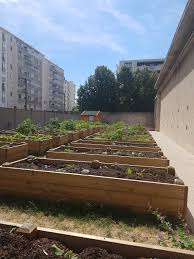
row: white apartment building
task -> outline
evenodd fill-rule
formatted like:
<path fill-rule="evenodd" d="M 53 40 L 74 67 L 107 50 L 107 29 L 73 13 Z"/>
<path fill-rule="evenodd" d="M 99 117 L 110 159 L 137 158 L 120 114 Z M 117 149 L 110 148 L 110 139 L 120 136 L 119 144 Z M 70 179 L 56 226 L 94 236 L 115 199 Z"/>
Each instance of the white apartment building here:
<path fill-rule="evenodd" d="M 138 70 L 142 71 L 144 69 L 148 69 L 150 71 L 157 72 L 159 73 L 161 69 L 164 62 L 164 59 L 144 59 L 140 60 L 124 60 L 120 61 L 118 65 L 117 64 L 117 69 L 116 71 L 118 74 L 123 66 L 128 67 L 130 68 L 132 72 L 136 72 Z"/>
<path fill-rule="evenodd" d="M 43 104 L 44 110 L 55 111 L 64 111 L 64 73 L 63 69 L 59 67 L 50 61 L 46 59 L 44 59 L 43 66 Z"/>
<path fill-rule="evenodd" d="M 6 30 L 0 27 L 0 99 L 0 107 L 12 108 L 15 106 L 19 109 L 48 110 L 64 110 L 63 81 L 64 75 L 64 71 L 56 65 L 46 59 L 44 55 Z"/>
<path fill-rule="evenodd" d="M 76 85 L 72 82 L 74 81 L 69 81 L 65 80 L 64 82 L 64 86 L 65 102 L 65 111 L 73 111 L 71 110 L 75 107 L 75 103 L 76 89 Z"/>

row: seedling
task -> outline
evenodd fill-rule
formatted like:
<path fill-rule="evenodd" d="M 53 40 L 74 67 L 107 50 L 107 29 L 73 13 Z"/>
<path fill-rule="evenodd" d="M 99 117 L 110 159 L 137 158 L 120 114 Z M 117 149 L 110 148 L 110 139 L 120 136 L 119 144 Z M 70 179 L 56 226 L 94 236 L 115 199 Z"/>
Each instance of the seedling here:
<path fill-rule="evenodd" d="M 132 169 L 130 168 L 128 168 L 127 171 L 128 176 L 130 176 L 132 173 Z"/>

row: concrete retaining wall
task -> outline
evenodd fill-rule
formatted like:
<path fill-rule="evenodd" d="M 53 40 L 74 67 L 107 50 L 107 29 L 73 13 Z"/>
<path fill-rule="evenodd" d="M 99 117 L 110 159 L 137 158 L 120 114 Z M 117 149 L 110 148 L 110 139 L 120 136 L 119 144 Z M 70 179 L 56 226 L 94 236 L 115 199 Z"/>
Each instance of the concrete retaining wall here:
<path fill-rule="evenodd" d="M 4 108 L 0 108 L 0 130 L 12 129 L 16 128 L 18 124 L 27 118 L 30 118 L 36 123 L 43 125 L 51 118 L 55 118 L 56 117 L 62 120 L 63 119 L 80 119 L 80 112 L 61 112 L 39 111 L 35 111 L 31 110 L 29 111 L 18 109 Z M 119 121 L 123 121 L 130 124 L 141 124 L 148 127 L 153 128 L 154 126 L 154 117 L 153 113 L 146 112 L 144 113 L 139 112 L 135 113 L 121 112 L 115 113 L 107 112 L 103 112 L 102 114 L 103 122 L 107 122 L 110 123 Z"/>

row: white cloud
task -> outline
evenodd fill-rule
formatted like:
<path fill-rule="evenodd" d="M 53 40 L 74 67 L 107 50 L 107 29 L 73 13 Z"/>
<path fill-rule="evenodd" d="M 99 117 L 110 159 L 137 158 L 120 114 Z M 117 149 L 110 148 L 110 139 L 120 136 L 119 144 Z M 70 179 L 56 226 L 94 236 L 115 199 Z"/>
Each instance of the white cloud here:
<path fill-rule="evenodd" d="M 99 0 L 99 9 L 102 11 L 111 15 L 119 22 L 121 26 L 126 27 L 131 30 L 132 30 L 138 34 L 144 34 L 146 31 L 146 29 L 144 25 L 137 20 L 131 16 L 122 12 L 121 12 L 116 8 L 114 7 L 113 2 L 114 1 L 108 0 Z"/>
<path fill-rule="evenodd" d="M 100 47 L 106 48 L 119 53 L 125 53 L 125 49 L 119 42 L 112 33 L 106 31 L 96 25 L 92 26 L 93 19 L 92 12 L 93 14 L 97 11 L 91 5 L 91 11 L 80 7 L 75 1 L 71 0 L 40 1 L 36 0 L 31 1 L 23 0 L 18 1 L 16 0 L 0 0 L 0 4 L 4 4 L 4 24 L 10 26 L 12 23 L 11 29 L 18 26 L 17 33 L 19 29 L 21 34 L 30 24 L 34 27 L 28 29 L 33 29 L 32 33 L 36 36 L 36 33 L 43 36 L 38 40 L 43 40 L 45 44 L 44 37 L 52 40 L 54 45 L 58 40 L 61 44 L 68 43 L 73 43 L 87 46 Z M 87 16 L 89 11 L 92 16 Z M 10 5 L 6 8 L 7 2 Z"/>

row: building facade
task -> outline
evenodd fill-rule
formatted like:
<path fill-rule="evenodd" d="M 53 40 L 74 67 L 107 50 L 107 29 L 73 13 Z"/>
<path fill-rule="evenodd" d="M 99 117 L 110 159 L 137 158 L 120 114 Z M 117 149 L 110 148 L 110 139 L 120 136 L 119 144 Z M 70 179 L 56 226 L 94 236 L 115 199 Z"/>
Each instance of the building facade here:
<path fill-rule="evenodd" d="M 15 106 L 20 109 L 46 110 L 44 109 L 53 110 L 64 110 L 64 97 L 61 93 L 63 90 L 63 85 L 64 71 L 56 65 L 46 59 L 44 55 L 32 47 L 9 32 L 0 27 L 0 62 L 1 66 L 0 71 L 0 107 L 12 108 Z M 52 100 L 55 105 L 52 107 Z"/>
<path fill-rule="evenodd" d="M 148 70 L 153 72 L 157 72 L 159 73 L 161 69 L 164 62 L 164 59 L 144 59 L 140 60 L 123 60 L 119 62 L 119 65 L 117 65 L 117 72 L 118 74 L 123 66 L 130 68 L 132 72 L 136 72 L 138 70 L 142 71 L 144 69 L 148 69 Z"/>
<path fill-rule="evenodd" d="M 155 86 L 157 90 L 157 94 L 155 102 L 155 126 L 156 130 L 160 131 L 172 139 L 177 143 L 194 154 L 194 76 L 194 0 L 189 0 L 175 34 L 166 58 L 165 62 Z"/>
<path fill-rule="evenodd" d="M 74 81 L 69 81 L 65 80 L 64 82 L 64 86 L 65 100 L 65 111 L 72 111 L 72 110 L 75 106 L 76 104 L 75 103 L 76 99 L 75 101 L 76 91 L 76 85 L 72 82 Z"/>
<path fill-rule="evenodd" d="M 43 104 L 44 110 L 53 111 L 64 111 L 64 73 L 63 69 L 62 69 L 50 61 L 46 59 L 45 59 L 43 63 L 43 79 L 44 77 L 43 84 L 43 92 L 44 100 Z"/>

